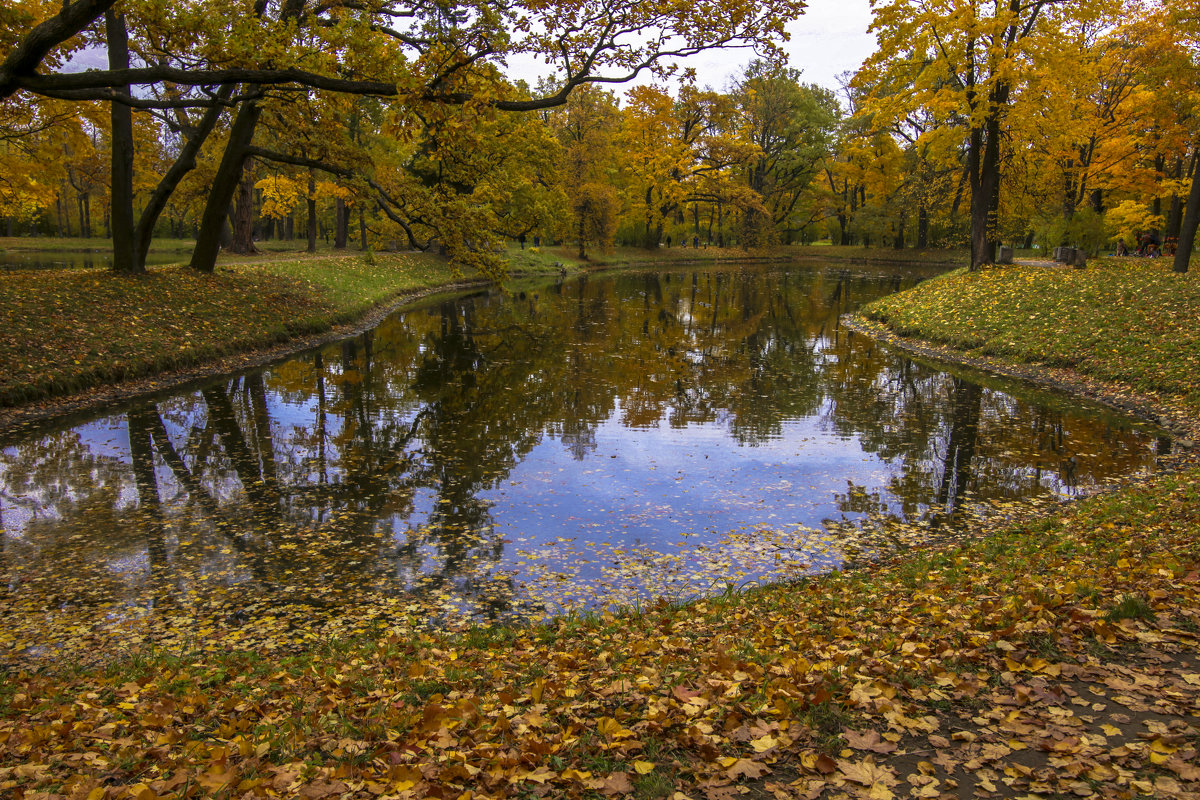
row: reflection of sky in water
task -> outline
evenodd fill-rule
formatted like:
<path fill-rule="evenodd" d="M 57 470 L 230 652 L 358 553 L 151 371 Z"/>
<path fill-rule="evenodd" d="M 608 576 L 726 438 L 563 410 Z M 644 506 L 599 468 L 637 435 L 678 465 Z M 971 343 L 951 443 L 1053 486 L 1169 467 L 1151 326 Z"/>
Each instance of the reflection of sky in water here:
<path fill-rule="evenodd" d="M 624 427 L 619 408 L 595 430 L 593 451 L 577 460 L 567 443 L 548 437 L 535 447 L 497 489 L 485 493 L 499 533 L 516 546 L 506 554 L 505 565 L 521 571 L 533 560 L 577 581 L 611 582 L 614 565 L 609 554 L 658 553 L 680 557 L 677 570 L 702 569 L 729 532 L 767 526 L 774 529 L 819 528 L 824 518 L 837 515 L 833 494 L 844 489 L 846 477 L 875 486 L 883 475 L 855 443 L 824 431 L 817 417 L 787 421 L 780 436 L 749 446 L 734 442 L 723 423 Z M 756 576 L 752 565 L 733 557 L 728 575 L 712 577 L 742 583 Z M 835 555 L 814 551 L 800 556 L 809 564 L 819 561 L 827 568 L 838 561 Z"/>
<path fill-rule="evenodd" d="M 757 523 L 817 525 L 834 511 L 831 494 L 844 487 L 847 476 L 861 482 L 878 473 L 855 443 L 823 432 L 817 418 L 788 421 L 781 437 L 750 446 L 737 444 L 720 423 L 692 424 L 677 429 L 664 423 L 630 430 L 616 421 L 620 410 L 596 429 L 594 451 L 578 461 L 563 442 L 548 438 L 530 452 L 498 490 L 485 493 L 501 531 L 510 538 L 536 540 L 587 535 L 604 530 L 606 540 L 646 545 L 684 532 L 705 541 L 734 528 Z"/>
<path fill-rule="evenodd" d="M 380 598 L 423 595 L 440 608 L 489 614 L 488 607 L 561 607 L 603 599 L 630 603 L 651 595 L 686 596 L 764 577 L 784 579 L 841 564 L 851 531 L 822 531 L 823 523 L 887 515 L 912 521 L 960 502 L 960 490 L 998 498 L 1073 490 L 1062 477 L 1063 460 L 1078 456 L 1080 472 L 1092 481 L 1152 464 L 1152 439 L 1115 418 L 1004 394 L 911 362 L 864 339 L 832 334 L 839 312 L 899 286 L 891 278 L 798 268 L 788 271 L 702 271 L 657 286 L 676 318 L 652 309 L 651 275 L 581 281 L 531 300 L 484 299 L 412 310 L 365 336 L 236 379 L 4 449 L 0 471 L 0 513 L 4 517 L 6 582 L 40 579 L 70 600 L 73 580 L 102 586 L 114 608 L 142 607 L 224 592 L 319 602 L 299 616 L 365 610 Z M 151 486 L 137 486 L 129 436 L 139 430 L 153 456 Z M 159 440 L 158 422 L 192 481 L 182 480 Z M 319 369 L 325 374 L 323 438 L 316 392 Z M 948 453 L 966 443 L 967 457 L 954 469 Z M 765 304 L 756 316 L 736 307 L 741 301 Z"/>

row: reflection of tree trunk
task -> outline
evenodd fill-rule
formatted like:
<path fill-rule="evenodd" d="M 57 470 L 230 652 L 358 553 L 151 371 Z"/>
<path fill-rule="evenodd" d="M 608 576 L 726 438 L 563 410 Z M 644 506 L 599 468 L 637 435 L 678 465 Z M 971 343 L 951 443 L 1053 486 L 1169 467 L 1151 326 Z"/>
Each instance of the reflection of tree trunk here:
<path fill-rule="evenodd" d="M 217 512 L 217 503 L 192 473 L 179 455 L 169 437 L 164 424 L 156 409 L 147 415 L 147 422 L 156 449 L 163 460 L 172 471 L 175 478 L 185 489 L 193 501 L 197 502 L 206 513 L 211 515 Z"/>
<path fill-rule="evenodd" d="M 256 459 L 247 446 L 241 430 L 238 426 L 232 403 L 227 392 L 222 385 L 201 390 L 208 406 L 210 419 L 248 497 L 257 511 L 272 517 L 279 517 L 277 486 L 273 484 L 268 485 L 262 478 Z"/>
<path fill-rule="evenodd" d="M 164 532 L 164 524 L 151 443 L 151 412 L 144 407 L 127 412 L 127 429 L 132 463 L 139 504 L 139 512 L 144 532 L 150 569 L 150 583 L 155 603 L 160 603 L 163 598 L 159 589 L 165 572 L 167 559 Z"/>
<path fill-rule="evenodd" d="M 716 289 L 715 294 L 711 294 L 712 298 L 712 312 L 711 323 L 709 332 L 711 336 L 715 335 L 720 309 L 720 303 L 722 283 L 722 276 L 718 274 L 715 281 Z"/>
<path fill-rule="evenodd" d="M 314 367 L 317 378 L 317 396 L 318 408 L 317 421 L 319 484 L 323 486 L 327 483 L 327 460 L 325 446 L 327 431 L 327 419 L 325 389 L 325 379 L 323 359 L 321 352 L 317 351 L 314 358 Z"/>
<path fill-rule="evenodd" d="M 937 501 L 939 505 L 949 506 L 952 511 L 959 507 L 971 477 L 971 467 L 977 445 L 982 402 L 982 386 L 959 378 L 954 378 L 952 417 L 945 464 Z"/>
<path fill-rule="evenodd" d="M 363 344 L 363 354 L 359 368 L 362 379 L 360 383 L 356 406 L 361 428 L 361 435 L 365 446 L 364 451 L 368 468 L 373 461 L 374 449 L 372 441 L 372 430 L 369 404 L 372 385 L 373 337 L 371 331 L 367 331 L 362 334 Z"/>
<path fill-rule="evenodd" d="M 7 529 L 4 524 L 3 519 L 3 504 L 0 504 L 0 595 L 9 593 L 15 582 L 10 579 L 9 572 L 9 567 L 7 559 Z"/>
<path fill-rule="evenodd" d="M 262 372 L 247 376 L 246 382 L 252 408 L 254 437 L 260 468 L 264 481 L 273 486 L 278 486 L 270 419 L 266 402 L 265 389 Z"/>

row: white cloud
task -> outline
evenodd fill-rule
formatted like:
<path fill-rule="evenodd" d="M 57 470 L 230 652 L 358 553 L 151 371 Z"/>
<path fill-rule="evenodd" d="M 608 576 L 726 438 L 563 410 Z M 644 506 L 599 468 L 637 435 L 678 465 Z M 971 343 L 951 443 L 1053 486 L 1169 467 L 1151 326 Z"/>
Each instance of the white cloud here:
<path fill-rule="evenodd" d="M 783 46 L 789 57 L 789 65 L 802 71 L 802 80 L 837 91 L 839 87 L 837 76 L 845 72 L 854 72 L 876 48 L 875 36 L 866 32 L 871 20 L 870 0 L 809 0 L 809 5 L 804 14 L 786 26 L 791 39 Z M 699 85 L 725 90 L 732 78 L 736 77 L 755 56 L 748 50 L 708 51 L 680 63 L 696 70 Z M 544 63 L 531 57 L 511 59 L 508 74 L 515 79 L 524 79 L 532 85 L 548 71 Z"/>

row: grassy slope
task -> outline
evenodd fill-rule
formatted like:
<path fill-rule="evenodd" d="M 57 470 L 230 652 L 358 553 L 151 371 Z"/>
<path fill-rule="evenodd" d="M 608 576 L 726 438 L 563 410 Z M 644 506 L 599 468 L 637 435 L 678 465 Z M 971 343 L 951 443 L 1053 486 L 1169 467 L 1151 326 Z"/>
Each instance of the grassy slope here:
<path fill-rule="evenodd" d="M 268 262 L 224 265 L 212 276 L 201 276 L 183 267 L 162 267 L 135 278 L 94 270 L 15 271 L 0 278 L 0 405 L 9 405 L 118 380 L 196 364 L 221 355 L 281 341 L 293 336 L 326 330 L 336 323 L 353 319 L 374 305 L 404 292 L 452 281 L 449 266 L 432 259 L 405 254 L 376 256 L 373 264 L 355 256 L 278 260 Z"/>
<path fill-rule="evenodd" d="M 1142 392 L 1157 392 L 1181 397 L 1200 410 L 1200 329 L 1194 322 L 1200 318 L 1200 272 L 1194 271 L 1181 275 L 1171 272 L 1165 260 L 1111 259 L 1084 270 L 1023 266 L 995 268 L 973 273 L 963 270 L 927 281 L 910 292 L 878 300 L 863 311 L 866 317 L 886 323 L 896 333 L 1019 361 L 1069 367 L 1098 378 L 1125 383 Z"/>

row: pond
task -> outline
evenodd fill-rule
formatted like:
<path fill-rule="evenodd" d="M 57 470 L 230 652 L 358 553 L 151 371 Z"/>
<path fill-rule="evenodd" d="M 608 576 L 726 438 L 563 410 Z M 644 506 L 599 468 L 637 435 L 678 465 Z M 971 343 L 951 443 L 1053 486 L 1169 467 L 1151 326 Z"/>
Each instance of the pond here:
<path fill-rule="evenodd" d="M 839 327 L 839 315 L 921 278 L 910 270 L 795 265 L 695 268 L 604 275 L 431 300 L 390 317 L 372 331 L 268 367 L 23 434 L 4 444 L 0 461 L 0 664 L 93 653 L 153 641 L 172 648 L 289 647 L 342 635 L 547 615 L 697 596 L 761 581 L 793 580 L 932 535 L 952 535 L 958 516 L 1032 496 L 1053 500 L 1150 468 L 1171 443 L 1154 429 L 1079 402 L 922 363 Z"/>
<path fill-rule="evenodd" d="M 8 250 L 0 249 L 0 272 L 51 269 L 85 269 L 100 268 L 109 269 L 112 265 L 111 251 L 99 249 L 95 250 Z M 177 252 L 152 252 L 147 255 L 146 264 L 151 266 L 185 262 L 189 256 L 187 250 Z"/>

